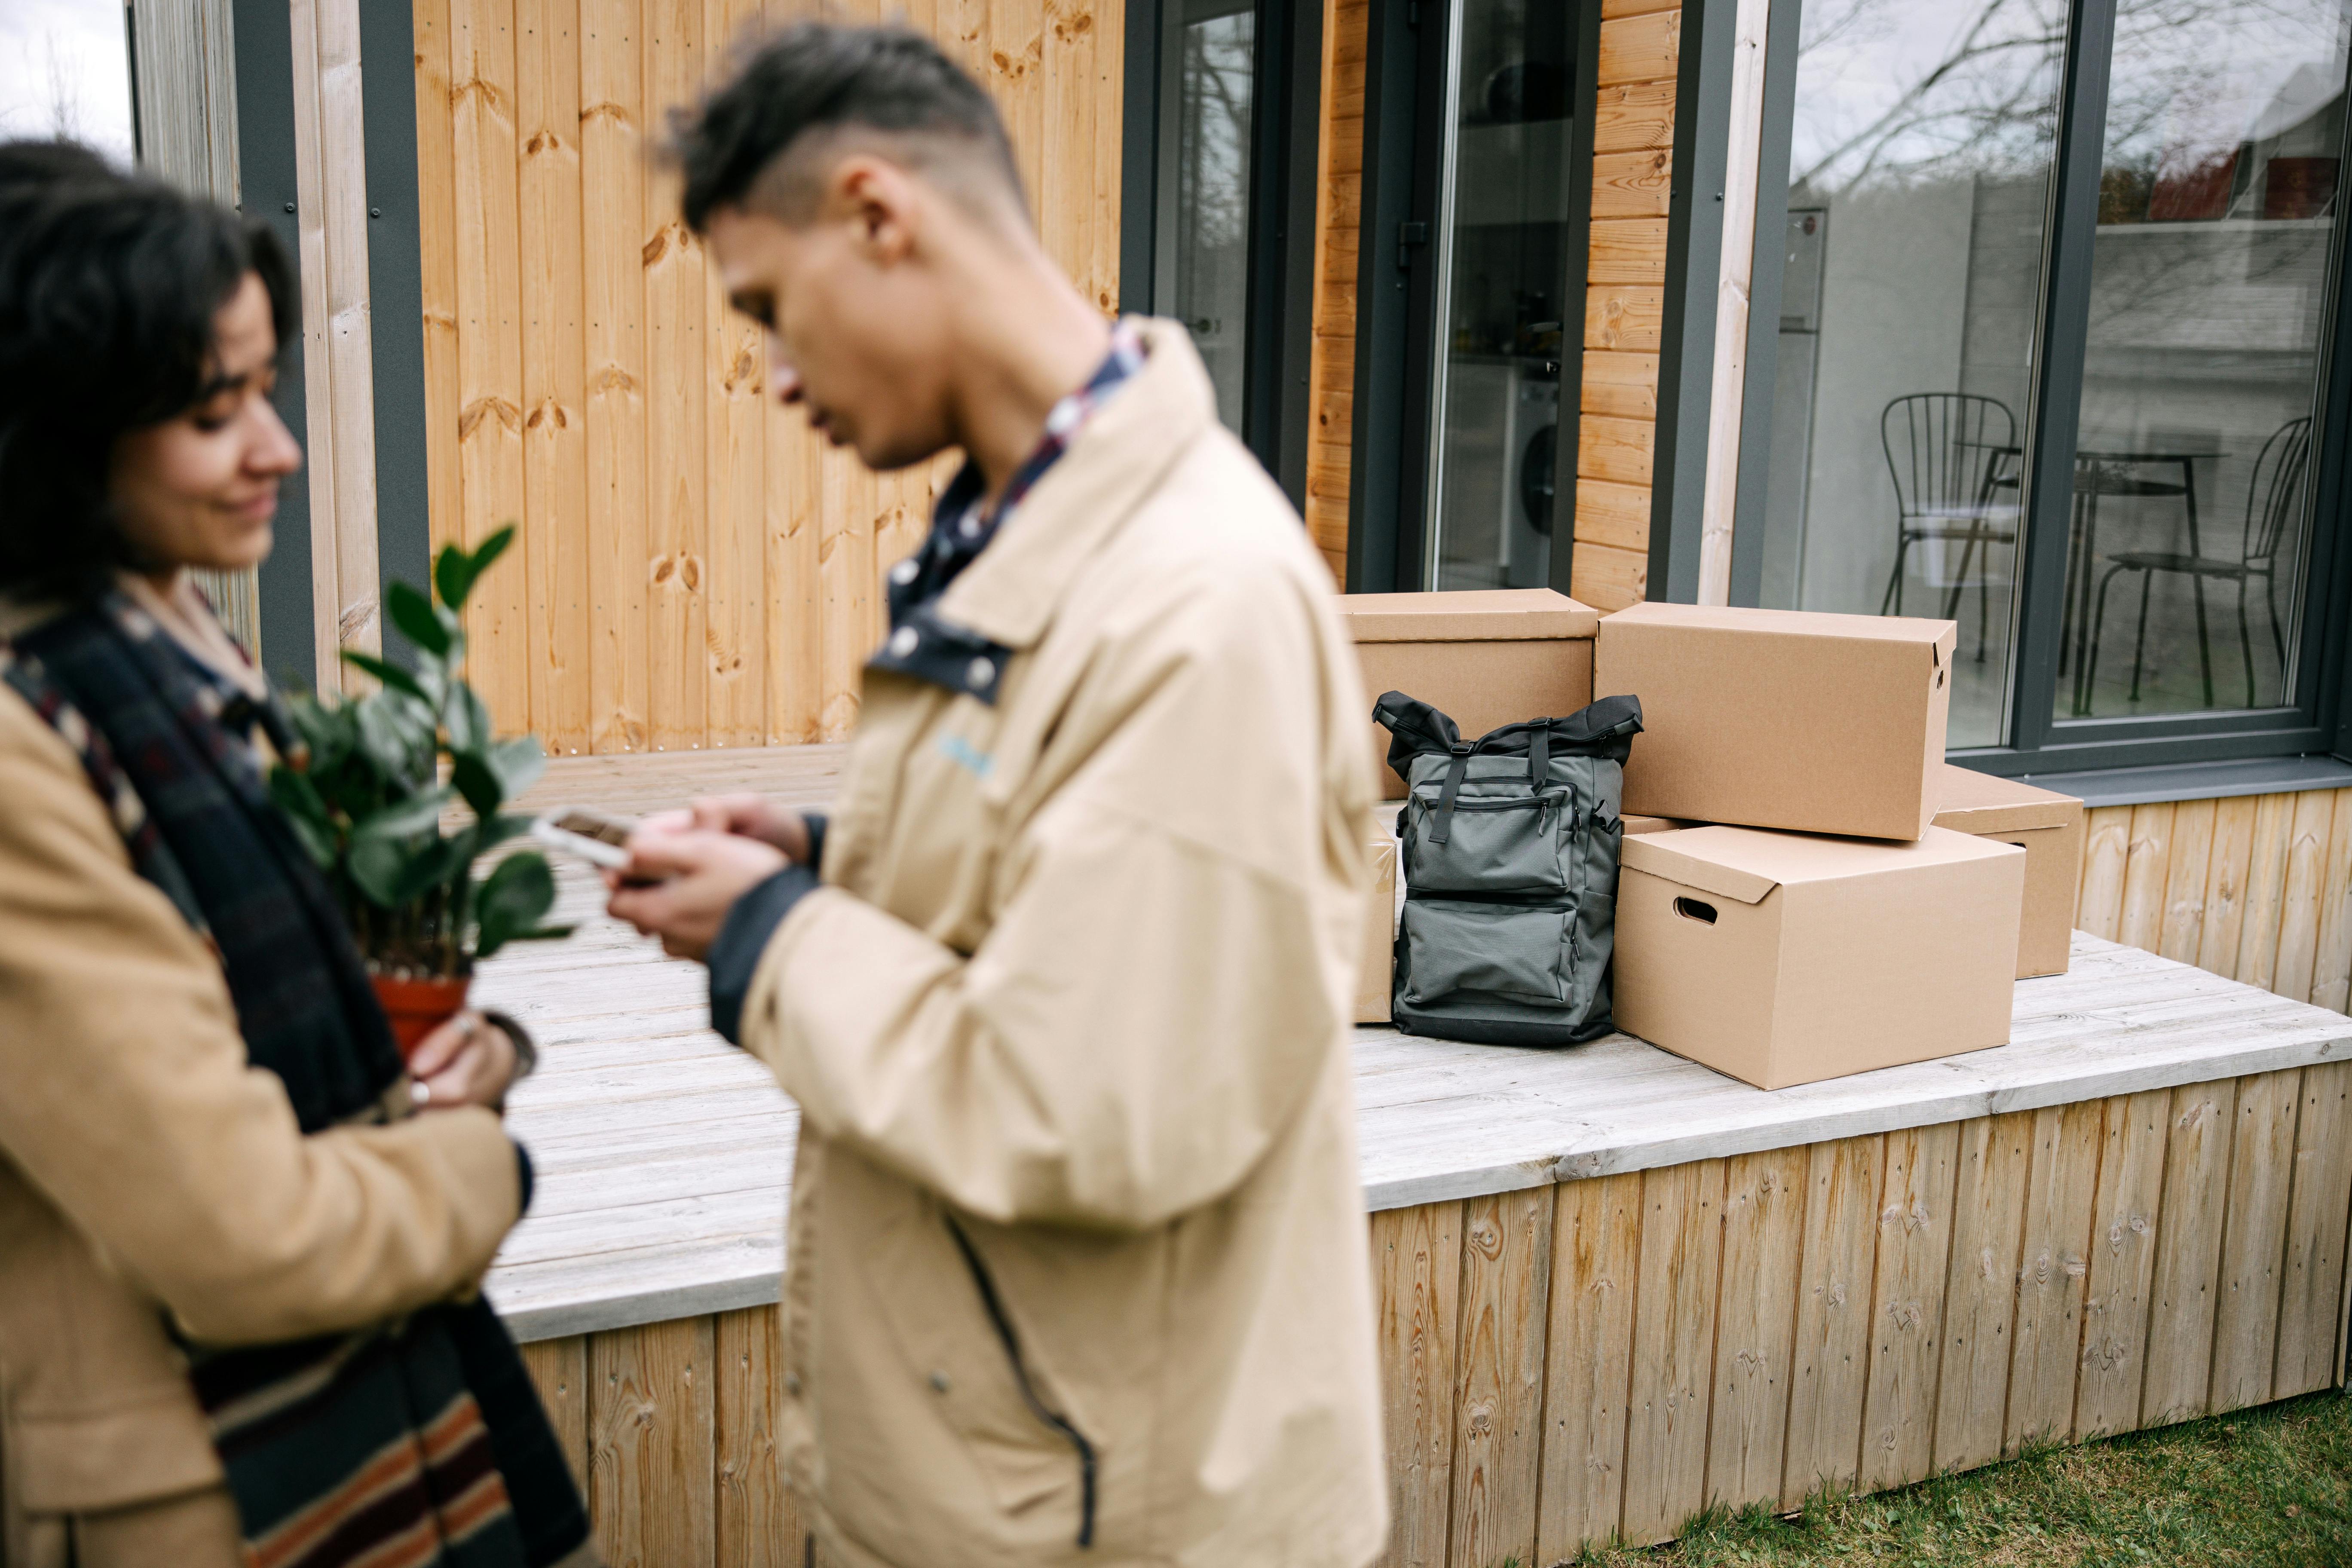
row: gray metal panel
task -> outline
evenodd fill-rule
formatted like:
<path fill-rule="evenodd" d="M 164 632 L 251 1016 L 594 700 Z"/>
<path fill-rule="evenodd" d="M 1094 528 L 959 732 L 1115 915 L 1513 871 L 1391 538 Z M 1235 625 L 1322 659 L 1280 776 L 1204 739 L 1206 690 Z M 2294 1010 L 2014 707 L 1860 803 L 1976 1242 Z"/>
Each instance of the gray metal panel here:
<path fill-rule="evenodd" d="M 412 18 L 405 5 L 370 4 L 360 6 L 365 169 L 370 214 L 368 265 L 373 349 L 379 595 L 396 578 L 422 586 L 429 572 L 430 528 L 426 456 L 427 429 L 422 331 L 421 257 Z M 388 656 L 404 663 L 414 657 L 401 638 L 384 638 Z"/>
<path fill-rule="evenodd" d="M 299 255 L 290 16 L 284 0 L 235 0 L 238 165 L 243 210 L 267 220 L 282 243 L 291 265 Z M 281 485 L 273 552 L 259 569 L 259 613 L 262 663 L 281 684 L 308 689 L 320 684 L 315 666 L 310 508 L 307 484 L 298 481 Z M 284 345 L 275 405 L 299 443 L 307 434 L 302 340 L 298 332 Z"/>

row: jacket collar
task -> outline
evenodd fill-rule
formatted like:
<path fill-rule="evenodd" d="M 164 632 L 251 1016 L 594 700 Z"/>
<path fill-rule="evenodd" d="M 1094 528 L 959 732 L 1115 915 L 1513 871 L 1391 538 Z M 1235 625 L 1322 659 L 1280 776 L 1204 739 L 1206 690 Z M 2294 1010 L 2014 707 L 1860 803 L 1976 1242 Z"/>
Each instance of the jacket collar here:
<path fill-rule="evenodd" d="M 940 617 L 1007 648 L 1028 648 L 1042 637 L 1069 584 L 1083 565 L 1154 489 L 1175 460 L 1215 420 L 1213 390 L 1188 333 L 1180 323 L 1151 319 L 1139 323 L 1147 361 L 1083 426 L 1068 449 L 1004 521 L 1001 534 L 949 587 L 939 603 Z"/>

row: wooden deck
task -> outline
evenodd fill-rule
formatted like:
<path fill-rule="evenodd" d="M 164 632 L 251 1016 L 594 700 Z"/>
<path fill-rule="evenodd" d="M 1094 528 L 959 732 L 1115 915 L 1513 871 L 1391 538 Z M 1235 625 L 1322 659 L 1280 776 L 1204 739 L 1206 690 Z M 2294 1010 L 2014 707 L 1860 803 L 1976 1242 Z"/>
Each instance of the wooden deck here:
<path fill-rule="evenodd" d="M 1594 1538 L 1661 1541 L 1706 1502 L 1794 1504 L 1822 1482 L 1876 1489 L 1993 1459 L 2038 1436 L 2086 1437 L 2278 1398 L 2342 1380 L 2347 1211 L 2352 1211 L 2352 1019 L 2079 933 L 2070 974 L 2018 984 L 2014 1039 L 2000 1049 L 1766 1094 L 1623 1037 L 1556 1053 L 1453 1045 L 1364 1028 L 1355 1037 L 1364 1185 L 1379 1290 L 1398 1563 L 1483 1568 L 1509 1555 L 1549 1565 Z M 799 1529 L 766 1448 L 784 1202 L 797 1117 L 763 1070 L 706 1030 L 702 975 L 600 918 L 592 883 L 566 876 L 565 914 L 585 919 L 574 939 L 496 961 L 479 989 L 541 1033 L 544 1069 L 519 1089 L 510 1121 L 540 1165 L 539 1196 L 488 1284 L 520 1338 L 583 1474 L 609 1553 L 657 1517 L 684 1531 L 673 1562 L 761 1561 Z M 587 759 L 557 766 L 540 795 L 641 810 L 698 790 L 753 784 L 786 799 L 822 800 L 829 756 L 706 752 L 698 758 Z"/>

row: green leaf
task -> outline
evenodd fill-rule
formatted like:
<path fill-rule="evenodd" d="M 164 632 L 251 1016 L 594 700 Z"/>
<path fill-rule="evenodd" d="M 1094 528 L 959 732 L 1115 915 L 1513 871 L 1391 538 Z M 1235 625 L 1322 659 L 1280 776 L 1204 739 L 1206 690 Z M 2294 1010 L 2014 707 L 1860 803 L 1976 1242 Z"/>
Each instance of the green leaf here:
<path fill-rule="evenodd" d="M 483 752 L 467 751 L 455 753 L 449 780 L 478 818 L 488 820 L 499 813 L 507 797 L 498 773 Z"/>
<path fill-rule="evenodd" d="M 435 580 L 442 603 L 454 611 L 460 610 L 482 574 L 511 544 L 517 530 L 511 523 L 490 535 L 470 555 L 456 543 L 445 547 L 435 563 Z"/>
<path fill-rule="evenodd" d="M 492 745 L 495 733 L 493 722 L 485 704 L 469 684 L 461 681 L 452 685 L 444 711 L 444 721 L 447 731 L 449 748 L 453 753 L 485 751 Z"/>
<path fill-rule="evenodd" d="M 353 826 L 354 843 L 362 838 L 398 841 L 413 839 L 428 831 L 437 829 L 438 819 L 451 800 L 451 792 L 444 787 L 391 804 Z"/>
<path fill-rule="evenodd" d="M 386 660 L 360 652 L 346 650 L 341 655 L 343 660 L 373 678 L 385 687 L 421 701 L 428 700 L 425 689 L 409 671 Z"/>
<path fill-rule="evenodd" d="M 403 693 L 387 689 L 352 704 L 361 747 L 380 778 L 391 785 L 406 786 L 393 793 L 404 793 L 427 784 L 433 775 L 435 739 L 429 710 Z"/>
<path fill-rule="evenodd" d="M 486 960 L 509 942 L 527 939 L 541 930 L 540 923 L 555 900 L 554 877 L 543 856 L 525 850 L 509 856 L 499 864 L 483 881 L 476 896 L 478 931 L 475 957 Z"/>
<path fill-rule="evenodd" d="M 423 651 L 436 658 L 448 658 L 455 641 L 451 628 L 423 593 L 403 581 L 391 584 L 385 597 L 386 611 L 395 626 Z"/>
<path fill-rule="evenodd" d="M 545 771 L 547 758 L 537 737 L 526 735 L 510 739 L 493 747 L 488 753 L 488 761 L 499 778 L 506 798 L 511 800 L 519 796 L 539 780 Z"/>
<path fill-rule="evenodd" d="M 337 836 L 329 809 L 310 778 L 281 764 L 272 770 L 268 782 L 269 794 L 307 853 L 323 869 L 332 871 L 338 856 Z"/>
<path fill-rule="evenodd" d="M 433 888 L 451 882 L 466 873 L 465 844 L 460 840 L 355 837 L 349 861 L 352 879 L 372 901 L 385 909 L 397 910 L 414 903 Z"/>

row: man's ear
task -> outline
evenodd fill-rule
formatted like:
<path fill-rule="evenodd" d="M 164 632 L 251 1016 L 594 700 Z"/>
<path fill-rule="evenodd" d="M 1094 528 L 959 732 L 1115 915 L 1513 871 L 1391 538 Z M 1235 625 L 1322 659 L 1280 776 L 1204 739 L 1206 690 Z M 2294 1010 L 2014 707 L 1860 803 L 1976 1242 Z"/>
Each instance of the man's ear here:
<path fill-rule="evenodd" d="M 841 160 L 833 172 L 829 205 L 854 226 L 859 245 L 877 266 L 891 267 L 905 259 L 911 251 L 923 217 L 918 181 L 902 166 L 871 154 L 853 154 Z"/>

